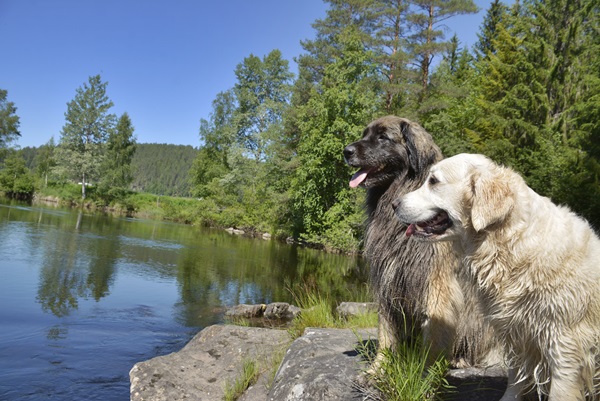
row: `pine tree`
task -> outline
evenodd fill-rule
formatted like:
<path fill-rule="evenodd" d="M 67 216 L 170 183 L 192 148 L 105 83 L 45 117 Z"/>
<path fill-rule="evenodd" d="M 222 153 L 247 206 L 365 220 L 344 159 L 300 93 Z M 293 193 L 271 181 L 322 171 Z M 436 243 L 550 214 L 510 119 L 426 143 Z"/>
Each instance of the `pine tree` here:
<path fill-rule="evenodd" d="M 383 108 L 387 114 L 393 114 L 407 107 L 411 103 L 410 92 L 406 89 L 411 86 L 414 79 L 414 74 L 409 67 L 410 58 L 406 50 L 408 37 L 410 33 L 407 19 L 408 7 L 408 2 L 404 0 L 379 0 L 374 2 L 374 12 L 370 13 L 373 19 L 374 30 L 371 35 L 372 45 L 370 46 L 375 56 L 375 62 L 380 66 L 382 78 L 383 102 Z"/>
<path fill-rule="evenodd" d="M 99 75 L 89 77 L 88 82 L 76 90 L 76 97 L 67 104 L 67 110 L 65 114 L 66 122 L 61 132 L 61 136 L 56 151 L 57 171 L 61 175 L 79 180 L 82 188 L 82 199 L 86 198 L 86 185 L 99 177 L 100 167 L 103 163 L 105 146 L 108 136 L 114 125 L 115 115 L 107 113 L 113 104 L 106 95 L 107 82 L 103 83 Z"/>
<path fill-rule="evenodd" d="M 493 42 L 497 52 L 491 55 L 480 65 L 479 100 L 482 115 L 471 134 L 478 151 L 489 155 L 500 163 L 511 165 L 526 175 L 530 174 L 539 161 L 534 159 L 541 150 L 548 107 L 544 84 L 544 71 L 538 67 L 535 55 L 522 50 L 527 43 L 519 28 L 506 29 L 503 24 L 498 24 L 497 38 Z"/>
<path fill-rule="evenodd" d="M 431 70 L 432 63 L 435 56 L 443 53 L 448 49 L 449 45 L 448 41 L 443 41 L 444 37 L 444 33 L 442 29 L 442 24 L 450 18 L 459 15 L 478 12 L 478 9 L 472 0 L 410 0 L 411 8 L 408 18 L 412 25 L 412 34 L 409 39 L 409 48 L 413 62 L 418 67 L 421 90 L 419 97 L 422 101 L 426 96 Z"/>
<path fill-rule="evenodd" d="M 431 133 L 444 155 L 449 156 L 459 153 L 476 151 L 467 133 L 467 129 L 473 126 L 475 121 L 482 118 L 481 108 L 477 103 L 475 94 L 476 92 L 477 72 L 474 65 L 474 58 L 466 48 L 461 49 L 459 40 L 455 36 L 451 41 L 451 46 L 447 53 L 430 78 L 429 97 L 420 105 L 422 125 Z"/>

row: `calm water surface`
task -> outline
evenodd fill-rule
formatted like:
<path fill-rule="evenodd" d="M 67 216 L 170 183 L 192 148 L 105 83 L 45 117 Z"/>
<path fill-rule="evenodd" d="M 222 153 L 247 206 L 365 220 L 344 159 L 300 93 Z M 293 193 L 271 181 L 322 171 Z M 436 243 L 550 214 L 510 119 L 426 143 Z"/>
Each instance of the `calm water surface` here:
<path fill-rule="evenodd" d="M 293 247 L 275 242 L 230 236 L 225 232 L 162 222 L 114 217 L 84 212 L 14 203 L 0 203 L 0 400 L 129 400 L 129 371 L 136 362 L 177 351 L 203 327 L 222 322 L 225 308 L 240 303 L 266 303 L 276 301 L 291 301 L 290 290 L 299 283 L 312 282 L 339 298 L 349 298 L 364 285 L 364 268 L 357 259 Z"/>

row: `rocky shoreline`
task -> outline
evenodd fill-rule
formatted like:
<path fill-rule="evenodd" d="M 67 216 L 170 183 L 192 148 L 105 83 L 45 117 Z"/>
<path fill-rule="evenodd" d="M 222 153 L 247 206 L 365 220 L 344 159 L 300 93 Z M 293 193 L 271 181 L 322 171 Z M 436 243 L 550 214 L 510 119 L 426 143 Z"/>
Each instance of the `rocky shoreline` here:
<path fill-rule="evenodd" d="M 257 361 L 260 373 L 257 381 L 240 397 L 240 401 L 377 400 L 377 395 L 360 383 L 359 376 L 366 365 L 357 350 L 361 341 L 377 339 L 376 329 L 359 330 L 307 328 L 302 336 L 293 341 L 285 330 L 255 327 L 246 327 L 226 324 L 207 327 L 199 333 L 180 351 L 135 364 L 130 373 L 131 391 L 131 401 L 206 401 L 223 400 L 226 383 L 231 383 L 239 377 L 245 360 Z M 470 368 L 449 371 L 448 381 L 457 388 L 454 392 L 445 395 L 444 399 L 456 401 L 492 401 L 501 399 L 506 383 L 506 378 L 501 368 L 480 369 Z M 270 310 L 282 310 L 287 308 L 278 302 L 276 309 L 272 304 Z M 264 314 L 269 305 L 254 306 Z M 346 307 L 362 309 L 367 304 L 355 306 L 350 303 Z"/>

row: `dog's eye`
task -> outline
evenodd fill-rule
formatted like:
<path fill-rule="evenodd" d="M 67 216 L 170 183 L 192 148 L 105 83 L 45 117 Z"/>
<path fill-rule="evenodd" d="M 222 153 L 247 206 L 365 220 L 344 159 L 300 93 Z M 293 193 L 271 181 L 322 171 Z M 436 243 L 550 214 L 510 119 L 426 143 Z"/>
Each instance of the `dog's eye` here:
<path fill-rule="evenodd" d="M 382 133 L 380 135 L 379 133 L 378 139 L 382 141 L 386 141 L 391 139 L 386 135 L 387 134 Z"/>
<path fill-rule="evenodd" d="M 433 185 L 432 186 L 438 183 L 439 181 L 435 176 L 431 175 L 428 181 L 429 185 Z"/>

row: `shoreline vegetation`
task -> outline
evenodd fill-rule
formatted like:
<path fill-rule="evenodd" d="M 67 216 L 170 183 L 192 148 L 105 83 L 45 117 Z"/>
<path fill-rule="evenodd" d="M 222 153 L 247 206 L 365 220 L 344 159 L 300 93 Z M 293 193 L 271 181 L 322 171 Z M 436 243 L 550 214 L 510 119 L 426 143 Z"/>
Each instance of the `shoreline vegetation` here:
<path fill-rule="evenodd" d="M 359 254 L 359 252 L 345 252 L 316 243 L 309 243 L 294 237 L 289 233 L 272 227 L 236 223 L 231 217 L 240 214 L 229 209 L 216 207 L 215 203 L 202 198 L 179 197 L 138 192 L 131 192 L 118 199 L 108 201 L 95 196 L 94 191 L 88 189 L 88 197 L 82 199 L 80 195 L 80 186 L 73 184 L 64 184 L 59 186 L 45 188 L 33 193 L 31 199 L 25 200 L 35 204 L 55 205 L 61 207 L 80 208 L 90 211 L 152 220 L 167 221 L 177 223 L 225 230 L 233 234 L 256 238 L 273 239 L 290 244 L 297 244 L 330 252 L 353 254 Z M 13 199 L 0 191 L 0 195 L 8 200 Z"/>

